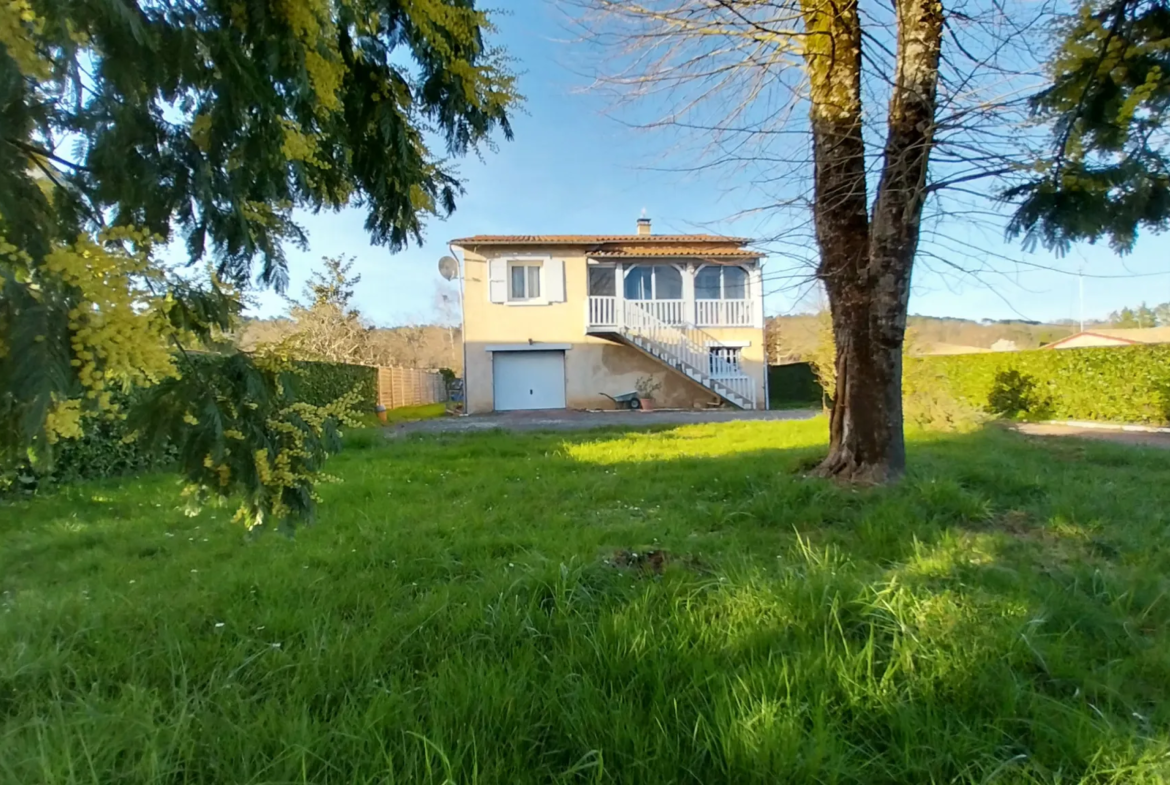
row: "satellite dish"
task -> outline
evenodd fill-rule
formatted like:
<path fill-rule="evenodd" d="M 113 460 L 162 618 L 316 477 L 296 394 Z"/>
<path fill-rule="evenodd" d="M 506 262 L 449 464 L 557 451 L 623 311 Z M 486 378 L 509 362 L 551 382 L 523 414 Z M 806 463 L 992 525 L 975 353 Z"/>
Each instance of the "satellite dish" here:
<path fill-rule="evenodd" d="M 443 278 L 450 281 L 457 277 L 459 273 L 459 263 L 453 256 L 444 256 L 439 260 L 438 267 L 439 271 Z"/>

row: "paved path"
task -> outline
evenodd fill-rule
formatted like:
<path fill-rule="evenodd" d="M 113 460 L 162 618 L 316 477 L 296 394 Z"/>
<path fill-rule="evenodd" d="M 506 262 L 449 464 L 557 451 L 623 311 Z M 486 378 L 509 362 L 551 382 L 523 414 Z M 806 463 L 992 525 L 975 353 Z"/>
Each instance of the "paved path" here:
<path fill-rule="evenodd" d="M 1122 444 L 1160 447 L 1170 449 L 1170 434 L 1155 432 L 1129 431 L 1119 429 L 1078 427 L 1052 423 L 1022 423 L 1015 426 L 1016 430 L 1029 436 L 1054 437 L 1071 437 L 1107 441 Z"/>
<path fill-rule="evenodd" d="M 818 415 L 820 410 L 784 410 L 762 411 L 722 410 L 698 411 L 601 411 L 545 410 L 441 418 L 400 424 L 386 428 L 390 437 L 416 433 L 458 433 L 500 429 L 517 431 L 560 430 L 580 430 L 611 426 L 627 428 L 641 428 L 663 425 L 694 424 L 718 422 L 745 421 L 806 420 Z"/>

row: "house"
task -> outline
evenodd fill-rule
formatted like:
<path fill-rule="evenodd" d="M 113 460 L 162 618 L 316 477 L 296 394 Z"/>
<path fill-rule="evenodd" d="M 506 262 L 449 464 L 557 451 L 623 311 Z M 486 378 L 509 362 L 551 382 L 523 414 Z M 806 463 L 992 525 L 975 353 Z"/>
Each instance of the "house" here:
<path fill-rule="evenodd" d="M 940 343 L 929 344 L 918 353 L 924 356 L 935 356 L 986 353 L 992 351 L 987 348 L 967 345 L 944 343 Z"/>
<path fill-rule="evenodd" d="M 1170 327 L 1157 327 L 1153 328 L 1096 328 L 1081 332 L 1049 344 L 1043 348 L 1056 349 L 1063 349 L 1093 347 L 1111 347 L 1144 344 L 1170 343 Z"/>
<path fill-rule="evenodd" d="M 762 254 L 746 249 L 746 239 L 709 235 L 654 235 L 648 219 L 639 219 L 635 235 L 480 235 L 452 240 L 451 246 L 461 252 L 466 409 L 470 413 L 511 410 L 615 407 L 610 397 L 635 391 L 641 382 L 658 386 L 653 395 L 656 407 L 683 408 L 724 405 L 746 409 L 765 408 L 767 400 L 763 326 Z"/>

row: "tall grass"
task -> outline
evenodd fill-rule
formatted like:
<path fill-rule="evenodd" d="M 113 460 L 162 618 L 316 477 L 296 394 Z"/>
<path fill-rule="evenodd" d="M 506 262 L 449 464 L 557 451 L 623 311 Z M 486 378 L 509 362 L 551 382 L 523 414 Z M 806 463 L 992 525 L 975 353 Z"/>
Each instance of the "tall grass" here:
<path fill-rule="evenodd" d="M 345 482 L 326 488 L 320 524 L 295 536 L 248 537 L 230 525 L 227 509 L 183 518 L 170 477 L 85 485 L 0 510 L 0 783 L 91 783 L 1002 782 L 1163 782 L 1168 774 L 1170 703 L 1170 559 L 1165 540 L 1170 512 L 1164 453 L 1100 444 L 1033 444 L 999 431 L 912 440 L 910 476 L 895 489 L 856 490 L 801 477 L 821 450 L 824 422 L 700 425 L 655 433 L 476 434 L 390 440 L 344 454 L 331 467 Z M 664 569 L 630 555 L 668 552 Z"/>

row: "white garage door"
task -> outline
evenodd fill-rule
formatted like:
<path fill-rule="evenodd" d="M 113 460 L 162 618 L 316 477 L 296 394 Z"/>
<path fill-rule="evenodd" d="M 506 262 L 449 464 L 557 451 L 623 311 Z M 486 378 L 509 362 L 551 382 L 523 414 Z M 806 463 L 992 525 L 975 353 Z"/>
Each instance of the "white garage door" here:
<path fill-rule="evenodd" d="M 557 409 L 565 407 L 564 351 L 518 351 L 514 352 L 497 352 L 493 353 L 494 407 L 497 411 L 540 409 Z"/>

